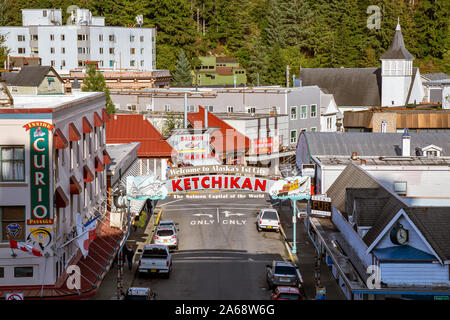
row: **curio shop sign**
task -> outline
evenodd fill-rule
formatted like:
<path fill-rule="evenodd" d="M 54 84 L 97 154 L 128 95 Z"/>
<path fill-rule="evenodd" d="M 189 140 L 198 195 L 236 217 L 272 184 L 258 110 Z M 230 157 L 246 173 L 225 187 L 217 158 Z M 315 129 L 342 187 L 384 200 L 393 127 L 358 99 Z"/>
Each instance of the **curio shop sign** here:
<path fill-rule="evenodd" d="M 53 220 L 51 217 L 50 198 L 49 171 L 49 134 L 54 128 L 54 126 L 45 122 L 36 121 L 27 124 L 23 127 L 30 133 L 30 183 L 31 205 L 31 216 L 27 223 L 28 225 L 45 224 L 52 224 Z"/>

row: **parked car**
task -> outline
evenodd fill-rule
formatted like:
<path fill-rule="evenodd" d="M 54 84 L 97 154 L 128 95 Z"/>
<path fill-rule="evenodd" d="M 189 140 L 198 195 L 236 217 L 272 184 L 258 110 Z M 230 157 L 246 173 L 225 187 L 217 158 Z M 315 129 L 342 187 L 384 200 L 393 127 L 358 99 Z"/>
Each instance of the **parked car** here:
<path fill-rule="evenodd" d="M 300 292 L 299 288 L 290 286 L 277 286 L 271 295 L 271 300 L 303 300 L 303 296 Z"/>
<path fill-rule="evenodd" d="M 157 294 L 153 292 L 150 288 L 134 287 L 132 287 L 127 290 L 127 292 L 125 296 L 125 300 L 155 300 L 157 295 Z"/>
<path fill-rule="evenodd" d="M 170 273 L 172 269 L 172 257 L 169 250 L 167 246 L 161 245 L 151 244 L 145 246 L 143 251 L 138 249 L 138 253 L 142 253 L 138 266 L 138 271 L 139 275 L 146 273 L 146 274 L 157 273 L 165 274 L 167 279 L 170 277 Z"/>
<path fill-rule="evenodd" d="M 179 240 L 177 234 L 176 228 L 175 228 L 171 226 L 159 226 L 156 230 L 153 239 L 153 243 L 156 244 L 164 245 L 170 248 L 173 248 L 178 249 Z"/>
<path fill-rule="evenodd" d="M 283 261 L 273 261 L 272 265 L 266 265 L 267 269 L 266 278 L 269 289 L 273 289 L 277 286 L 293 286 L 298 287 L 301 283 L 301 277 L 300 279 L 297 266 L 291 262 Z"/>
<path fill-rule="evenodd" d="M 179 223 L 176 223 L 172 220 L 163 220 L 165 221 L 160 221 L 158 225 L 158 227 L 172 227 L 176 230 L 179 231 L 178 224 Z"/>
<path fill-rule="evenodd" d="M 274 230 L 278 232 L 280 231 L 280 219 L 277 210 L 271 208 L 269 209 L 261 209 L 257 217 L 256 226 L 257 230 L 260 231 L 263 229 L 268 230 Z"/>

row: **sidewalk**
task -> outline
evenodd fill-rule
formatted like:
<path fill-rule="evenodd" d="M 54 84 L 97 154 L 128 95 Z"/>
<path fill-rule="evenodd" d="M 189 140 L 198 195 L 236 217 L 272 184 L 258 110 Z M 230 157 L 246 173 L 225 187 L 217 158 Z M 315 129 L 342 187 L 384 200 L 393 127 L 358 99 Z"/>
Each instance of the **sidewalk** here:
<path fill-rule="evenodd" d="M 315 249 L 306 231 L 304 219 L 297 219 L 296 232 L 296 240 L 297 252 L 296 257 L 298 261 L 298 266 L 303 278 L 304 291 L 307 299 L 314 299 L 315 297 L 314 271 Z M 326 300 L 346 300 L 345 294 L 343 294 L 331 272 L 323 259 L 321 260 L 320 277 L 321 283 L 326 289 Z M 280 216 L 281 224 L 285 232 L 288 241 L 292 248 L 293 240 L 293 225 L 292 221 L 293 213 L 293 208 L 289 205 L 289 201 L 283 201 L 281 208 L 278 200 L 272 202 L 274 208 L 279 212 Z M 297 206 L 297 210 L 306 209 L 306 202 Z"/>
<path fill-rule="evenodd" d="M 150 240 L 154 229 L 154 224 L 157 214 L 153 213 L 154 214 L 148 214 L 147 220 L 143 229 L 138 227 L 136 231 L 134 231 L 134 227 L 131 227 L 131 232 L 127 242 L 128 246 L 130 244 L 135 252 L 133 259 L 133 267 L 131 271 L 129 270 L 127 260 L 123 265 L 122 290 L 124 293 L 130 287 L 132 287 L 137 268 L 137 262 L 139 259 L 140 254 L 137 253 L 138 249 L 143 249 L 144 245 Z M 117 262 L 114 267 L 111 268 L 103 280 L 100 287 L 96 295 L 89 299 L 91 300 L 117 300 L 117 279 L 118 273 Z"/>

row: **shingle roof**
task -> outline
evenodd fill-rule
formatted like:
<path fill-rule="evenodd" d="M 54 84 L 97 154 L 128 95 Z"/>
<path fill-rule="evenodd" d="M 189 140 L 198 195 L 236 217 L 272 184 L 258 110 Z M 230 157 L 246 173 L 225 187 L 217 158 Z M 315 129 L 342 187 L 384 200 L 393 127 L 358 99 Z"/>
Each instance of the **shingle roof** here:
<path fill-rule="evenodd" d="M 337 208 L 341 213 L 345 210 L 349 210 L 350 203 L 345 203 L 345 197 L 346 193 L 355 196 L 361 196 L 361 200 L 366 193 L 366 199 L 359 204 L 367 206 L 357 212 L 357 219 L 361 219 L 362 223 L 372 227 L 362 239 L 368 247 L 372 244 L 402 208 L 437 254 L 443 261 L 450 260 L 450 207 L 432 207 L 428 208 L 410 207 L 397 196 L 391 193 L 361 168 L 353 164 L 349 164 L 327 191 L 327 196 L 331 198 L 333 206 Z M 356 191 L 356 189 L 361 189 L 361 191 Z"/>
<path fill-rule="evenodd" d="M 221 129 L 214 132 L 211 136 L 211 144 L 214 148 L 216 153 L 220 153 L 242 151 L 248 150 L 250 146 L 250 139 L 228 124 L 210 112 L 208 112 L 208 127 L 217 127 Z M 188 113 L 188 120 L 192 126 L 199 125 L 204 127 L 204 108 L 199 105 L 199 111 L 194 113 Z"/>
<path fill-rule="evenodd" d="M 141 142 L 141 146 L 138 150 L 138 157 L 170 157 L 174 151 L 170 145 L 164 140 L 158 130 L 154 128 L 152 124 L 141 115 L 114 115 L 110 121 L 106 125 L 106 143 L 118 143 Z"/>
<path fill-rule="evenodd" d="M 51 69 L 55 74 L 55 76 L 59 78 L 61 82 L 64 82 L 57 73 L 51 66 L 24 66 L 19 73 L 14 76 L 9 75 L 10 79 L 7 83 L 8 85 L 19 86 L 39 86 L 45 78 Z"/>
<path fill-rule="evenodd" d="M 357 166 L 353 164 L 349 164 L 330 187 L 327 191 L 327 196 L 331 198 L 333 205 L 341 212 L 345 212 L 346 188 L 378 188 L 380 187 L 379 183 L 370 176 L 363 170 Z"/>
<path fill-rule="evenodd" d="M 393 40 L 389 49 L 384 53 L 380 59 L 399 59 L 414 60 L 414 56 L 407 50 L 404 43 L 403 36 L 401 31 L 400 24 L 398 24 L 394 36 Z"/>
<path fill-rule="evenodd" d="M 311 156 L 337 155 L 346 155 L 351 156 L 353 152 L 357 152 L 359 156 L 401 156 L 402 133 L 373 133 L 369 132 L 365 133 L 357 132 L 302 132 L 306 138 Z M 416 148 L 421 148 L 433 144 L 442 148 L 442 156 L 450 156 L 450 133 L 446 132 L 432 133 L 423 133 L 409 132 L 411 139 L 411 155 L 415 155 Z M 297 161 L 301 160 L 299 154 L 301 148 L 297 148 Z M 304 139 L 298 138 L 299 143 Z"/>
<path fill-rule="evenodd" d="M 311 86 L 316 85 L 328 93 L 333 94 L 337 105 L 340 106 L 381 106 L 381 68 L 302 68 L 299 77 L 302 82 L 302 86 Z"/>
<path fill-rule="evenodd" d="M 388 200 L 389 193 L 384 188 L 346 188 L 345 211 L 344 216 L 353 215 L 353 221 L 356 222 L 357 226 L 373 226 L 378 218 L 381 211 Z M 356 208 L 353 207 L 356 202 Z"/>
<path fill-rule="evenodd" d="M 408 215 L 416 226 L 427 240 L 439 257 L 443 260 L 450 260 L 450 208 L 446 207 L 441 208 L 439 207 L 431 207 L 429 208 L 409 208 L 405 210 Z"/>

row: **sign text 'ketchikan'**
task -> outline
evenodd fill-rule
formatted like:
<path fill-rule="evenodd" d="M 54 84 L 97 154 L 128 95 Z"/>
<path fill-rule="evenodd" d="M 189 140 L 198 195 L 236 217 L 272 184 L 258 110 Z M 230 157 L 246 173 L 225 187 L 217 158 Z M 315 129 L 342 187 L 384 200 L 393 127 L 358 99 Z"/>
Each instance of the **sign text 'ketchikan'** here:
<path fill-rule="evenodd" d="M 31 204 L 31 217 L 27 222 L 28 225 L 44 224 L 52 224 L 53 220 L 51 217 L 49 175 L 49 133 L 55 128 L 50 124 L 45 122 L 35 121 L 25 125 L 26 130 L 30 132 L 30 173 L 31 177 L 30 182 Z"/>
<path fill-rule="evenodd" d="M 223 189 L 245 191 L 264 192 L 268 192 L 274 181 L 272 180 L 253 177 L 226 175 L 207 175 L 203 176 L 195 176 L 176 179 L 169 180 L 166 184 L 168 188 L 169 192 L 182 192 L 196 190 L 212 190 Z"/>

